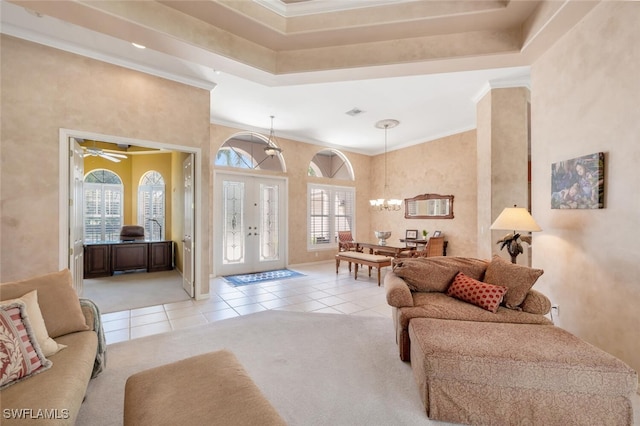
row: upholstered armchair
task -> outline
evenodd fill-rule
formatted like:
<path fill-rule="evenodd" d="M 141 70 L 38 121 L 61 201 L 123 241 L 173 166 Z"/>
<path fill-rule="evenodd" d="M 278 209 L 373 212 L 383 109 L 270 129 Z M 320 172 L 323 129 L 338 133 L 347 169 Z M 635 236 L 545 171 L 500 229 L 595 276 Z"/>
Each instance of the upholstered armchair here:
<path fill-rule="evenodd" d="M 351 231 L 338 231 L 338 243 L 340 252 L 345 251 L 362 251 L 361 249 L 359 250 L 356 243 L 353 238 Z"/>
<path fill-rule="evenodd" d="M 429 238 L 428 242 L 425 246 L 423 250 L 404 250 L 398 254 L 398 258 L 419 257 L 425 257 L 442 256 L 444 249 L 444 236 L 440 236 L 438 237 L 433 237 Z"/>

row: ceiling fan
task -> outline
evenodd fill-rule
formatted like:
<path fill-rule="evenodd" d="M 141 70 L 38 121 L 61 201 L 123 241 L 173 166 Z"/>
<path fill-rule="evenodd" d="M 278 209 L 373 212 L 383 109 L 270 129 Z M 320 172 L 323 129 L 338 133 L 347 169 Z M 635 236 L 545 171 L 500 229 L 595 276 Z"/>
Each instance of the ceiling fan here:
<path fill-rule="evenodd" d="M 86 150 L 83 157 L 92 156 L 97 156 L 113 162 L 119 162 L 123 159 L 127 158 L 126 155 L 108 152 L 106 152 L 98 148 L 88 147 L 84 149 Z"/>
<path fill-rule="evenodd" d="M 85 152 L 83 157 L 93 156 L 97 156 L 113 162 L 120 162 L 120 159 L 126 159 L 127 157 L 126 155 L 117 153 L 107 152 L 103 150 L 96 147 L 95 141 L 93 141 L 93 147 L 82 146 Z M 86 140 L 78 138 L 75 138 L 78 143 L 82 143 Z"/>

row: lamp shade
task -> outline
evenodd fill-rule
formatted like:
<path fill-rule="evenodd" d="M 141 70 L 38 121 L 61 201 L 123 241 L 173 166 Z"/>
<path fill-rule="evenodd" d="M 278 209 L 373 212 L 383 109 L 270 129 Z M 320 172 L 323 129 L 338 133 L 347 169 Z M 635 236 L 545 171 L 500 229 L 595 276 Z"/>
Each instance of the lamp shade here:
<path fill-rule="evenodd" d="M 495 230 L 524 231 L 531 232 L 543 231 L 529 213 L 526 208 L 519 208 L 515 206 L 511 208 L 505 208 L 491 226 L 490 229 Z"/>

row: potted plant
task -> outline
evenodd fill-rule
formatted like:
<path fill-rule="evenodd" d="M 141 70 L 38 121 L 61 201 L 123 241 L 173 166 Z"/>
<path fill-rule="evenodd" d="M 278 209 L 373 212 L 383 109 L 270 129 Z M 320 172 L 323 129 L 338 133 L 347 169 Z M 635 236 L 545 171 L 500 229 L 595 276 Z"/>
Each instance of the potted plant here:
<path fill-rule="evenodd" d="M 423 239 L 425 240 L 427 239 L 428 231 L 424 229 L 422 231 Z"/>

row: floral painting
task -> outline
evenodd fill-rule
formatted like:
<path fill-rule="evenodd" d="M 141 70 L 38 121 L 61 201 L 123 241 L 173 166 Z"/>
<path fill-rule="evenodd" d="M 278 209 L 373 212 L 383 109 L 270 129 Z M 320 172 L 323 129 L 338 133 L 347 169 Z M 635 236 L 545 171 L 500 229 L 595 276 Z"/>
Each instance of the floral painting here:
<path fill-rule="evenodd" d="M 596 209 L 604 207 L 604 153 L 600 152 L 552 164 L 552 182 L 551 209 Z"/>

